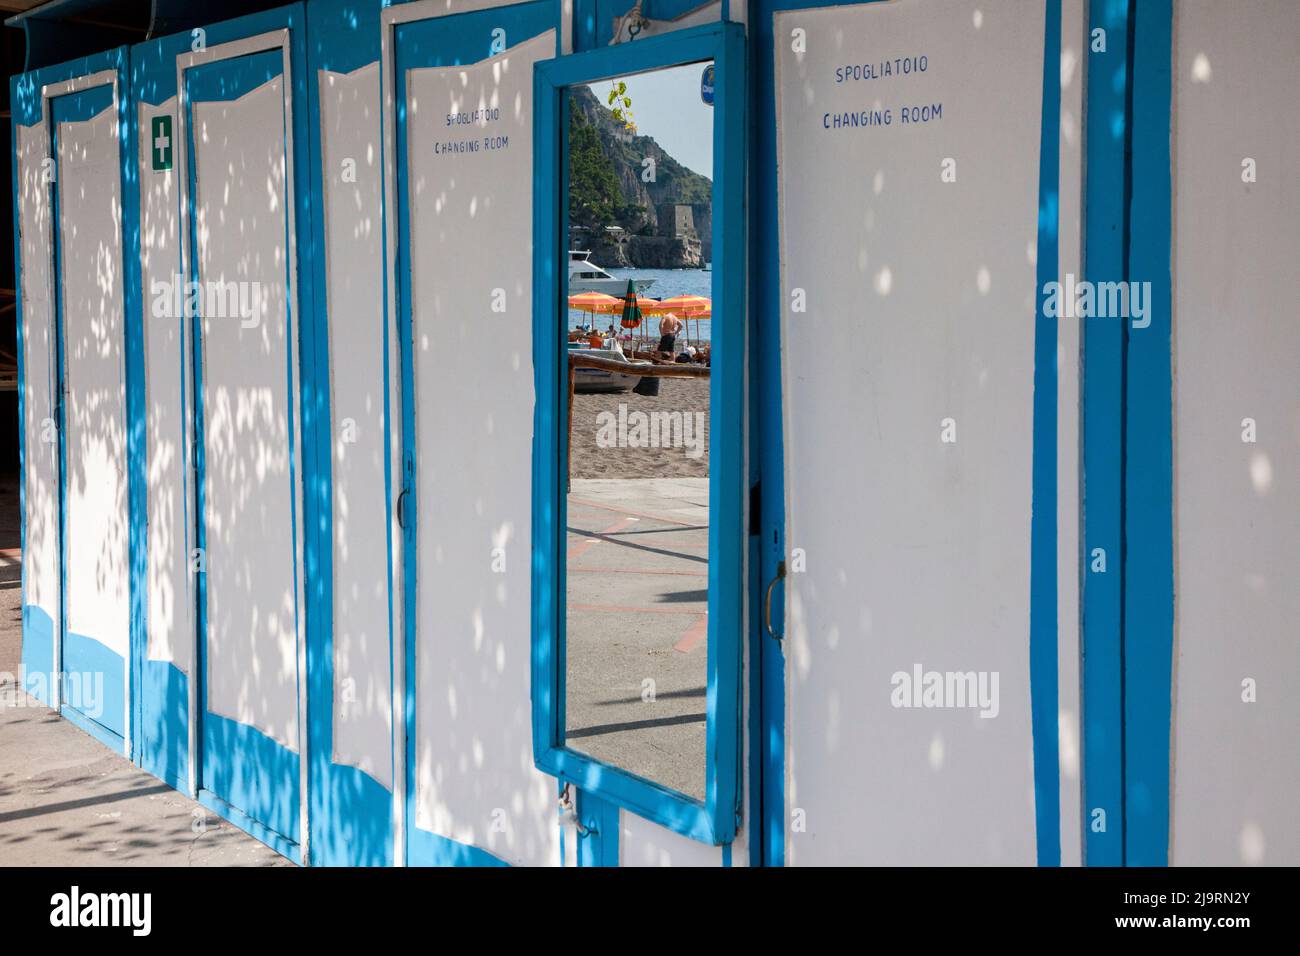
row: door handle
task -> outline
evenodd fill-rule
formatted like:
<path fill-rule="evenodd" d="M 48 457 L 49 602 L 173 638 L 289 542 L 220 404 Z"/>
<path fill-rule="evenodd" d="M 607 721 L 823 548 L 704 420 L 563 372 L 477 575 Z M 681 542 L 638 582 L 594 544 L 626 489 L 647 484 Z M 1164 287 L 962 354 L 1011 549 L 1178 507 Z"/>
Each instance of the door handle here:
<path fill-rule="evenodd" d="M 777 566 L 776 573 L 767 586 L 764 602 L 764 625 L 768 633 L 779 643 L 783 640 L 783 635 L 777 634 L 772 625 L 772 619 L 771 608 L 773 591 L 778 582 L 784 579 L 786 575 L 785 561 L 780 561 Z"/>
<path fill-rule="evenodd" d="M 407 527 L 406 521 L 405 502 L 409 493 L 408 489 L 404 488 L 399 495 L 396 506 L 397 518 L 399 527 L 405 530 Z"/>

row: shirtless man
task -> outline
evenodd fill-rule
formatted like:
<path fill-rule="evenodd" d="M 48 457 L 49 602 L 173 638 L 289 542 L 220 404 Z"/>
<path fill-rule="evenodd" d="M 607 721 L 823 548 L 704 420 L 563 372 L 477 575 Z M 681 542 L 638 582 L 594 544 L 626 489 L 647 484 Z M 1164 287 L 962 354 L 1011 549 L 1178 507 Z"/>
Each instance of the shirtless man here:
<path fill-rule="evenodd" d="M 682 322 L 674 314 L 670 313 L 660 319 L 659 328 L 661 336 L 658 349 L 661 353 L 667 353 L 670 358 L 675 354 L 675 339 L 682 329 Z"/>

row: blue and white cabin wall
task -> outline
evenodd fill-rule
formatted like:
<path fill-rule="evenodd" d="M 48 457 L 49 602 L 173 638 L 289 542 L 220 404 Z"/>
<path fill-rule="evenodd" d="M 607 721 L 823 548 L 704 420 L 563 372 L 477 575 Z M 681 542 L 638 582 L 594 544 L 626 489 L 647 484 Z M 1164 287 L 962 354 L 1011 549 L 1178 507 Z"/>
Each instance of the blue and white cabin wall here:
<path fill-rule="evenodd" d="M 15 151 L 16 274 L 19 278 L 23 480 L 24 566 L 23 575 L 24 683 L 34 694 L 113 749 L 131 755 L 132 556 L 137 547 L 128 459 L 129 381 L 136 373 L 126 318 L 137 289 L 126 248 L 124 200 L 130 186 L 121 158 L 130 120 L 125 93 L 127 50 L 120 49 L 15 77 L 11 82 Z"/>
<path fill-rule="evenodd" d="M 776 13 L 776 115 L 780 240 L 787 576 L 786 613 L 785 862 L 792 864 L 887 863 L 1056 864 L 1064 839 L 1078 862 L 1078 817 L 1061 824 L 1061 796 L 1079 776 L 1058 757 L 1058 660 L 1078 637 L 1059 603 L 1057 570 L 1060 496 L 1078 492 L 1057 479 L 1058 455 L 1058 404 L 1057 368 L 1077 362 L 1077 335 L 1058 344 L 1055 322 L 1039 317 L 1041 279 L 1057 277 L 1059 205 L 1067 201 L 1077 223 L 1080 183 L 1077 160 L 1061 178 L 1061 49 L 1079 58 L 1083 27 L 1073 4 L 1067 27 L 1052 6 L 895 1 Z M 928 672 L 978 674 L 982 702 L 922 701 L 921 675 Z M 840 69 L 877 66 L 885 54 L 903 56 L 907 71 L 855 82 Z M 873 128 L 838 128 L 835 119 L 866 112 Z"/>
<path fill-rule="evenodd" d="M 533 64 L 606 46 L 626 27 L 630 1 L 311 0 L 106 53 L 13 79 L 23 473 L 23 660 L 29 690 L 155 774 L 299 861 L 318 864 L 727 865 L 850 863 L 1287 863 L 1300 857 L 1287 797 L 1297 790 L 1296 527 L 1296 336 L 1283 277 L 1300 254 L 1289 96 L 1300 84 L 1297 9 L 1283 0 L 1114 3 L 767 0 L 646 0 L 647 37 L 723 18 L 748 24 L 749 330 L 744 469 L 762 493 L 745 541 L 739 833 L 724 847 L 692 840 L 590 792 L 574 795 L 584 834 L 560 817 L 555 780 L 534 765 L 530 682 L 533 203 Z M 505 105 L 512 147 L 451 180 L 430 157 L 437 116 L 461 98 Z M 1150 329 L 1047 314 L 1045 283 L 1150 277 L 1156 294 Z M 259 281 L 258 324 L 195 322 L 156 295 L 178 278 Z M 922 671 L 998 674 L 997 717 L 975 708 L 895 707 L 894 676 Z M 943 103 L 943 121 L 836 132 L 822 123 L 827 112 Z M 101 718 L 89 720 L 49 674 L 84 668 L 105 673 Z M 926 70 L 858 85 L 835 82 L 834 67 L 925 54 Z M 790 570 L 773 601 L 778 643 L 765 632 L 763 596 L 781 560 Z M 158 169 L 155 117 L 170 117 L 172 166 Z M 113 103 L 84 83 L 100 74 L 117 76 Z M 272 631 L 231 615 L 260 608 Z"/>
<path fill-rule="evenodd" d="M 554 784 L 532 765 L 529 666 L 532 389 L 531 302 L 532 63 L 557 55 L 559 5 L 548 0 L 521 5 L 417 3 L 393 5 L 381 15 L 386 205 L 390 399 L 395 451 L 390 467 L 392 501 L 402 500 L 403 526 L 394 529 L 395 694 L 400 703 L 402 823 L 406 864 L 555 864 L 561 857 Z M 449 169 L 434 148 L 450 112 L 500 107 L 499 131 L 510 145 Z"/>
<path fill-rule="evenodd" d="M 391 383 L 385 309 L 383 170 L 379 1 L 328 0 L 308 5 L 312 164 L 318 215 L 313 221 L 317 322 L 327 354 L 317 359 L 328 372 L 318 465 L 331 490 L 319 581 L 329 581 L 321 599 L 322 624 L 310 646 L 308 669 L 312 703 L 309 746 L 312 762 L 313 862 L 326 865 L 388 865 L 402 860 L 400 735 L 394 735 L 396 661 L 392 633 L 390 556 L 395 525 L 389 489 L 396 446 L 388 422 L 397 394 Z"/>
<path fill-rule="evenodd" d="M 310 272 L 304 7 L 292 6 L 139 44 L 132 50 L 133 86 L 140 114 L 131 166 L 139 169 L 140 259 L 146 296 L 138 317 L 145 332 L 149 405 L 145 459 L 148 519 L 147 660 L 141 698 L 145 718 L 143 765 L 299 860 L 306 844 L 304 745 L 307 695 L 303 676 L 308 627 L 305 550 L 315 543 L 308 524 L 320 495 L 311 496 L 315 382 L 313 355 L 298 355 L 314 343 Z M 199 313 L 188 304 L 195 289 L 203 291 Z"/>

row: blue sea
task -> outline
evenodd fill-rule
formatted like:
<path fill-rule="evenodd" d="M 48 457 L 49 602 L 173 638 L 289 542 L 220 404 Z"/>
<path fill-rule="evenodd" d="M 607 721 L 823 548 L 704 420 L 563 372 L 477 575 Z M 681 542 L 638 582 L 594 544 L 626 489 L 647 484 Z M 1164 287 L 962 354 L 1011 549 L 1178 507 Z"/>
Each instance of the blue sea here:
<path fill-rule="evenodd" d="M 610 274 L 621 279 L 656 280 L 646 293 L 649 297 L 660 299 L 686 294 L 693 294 L 712 298 L 712 271 L 700 269 L 668 270 L 648 269 L 609 269 Z M 688 321 L 684 334 L 678 337 L 678 345 L 709 341 L 711 324 L 709 319 L 693 320 Z M 657 316 L 648 316 L 640 329 L 632 334 L 658 341 Z M 589 325 L 592 319 L 590 315 L 574 310 L 569 310 L 569 330 Z M 599 327 L 606 328 L 612 319 L 617 323 L 617 316 L 598 315 L 595 319 Z"/>

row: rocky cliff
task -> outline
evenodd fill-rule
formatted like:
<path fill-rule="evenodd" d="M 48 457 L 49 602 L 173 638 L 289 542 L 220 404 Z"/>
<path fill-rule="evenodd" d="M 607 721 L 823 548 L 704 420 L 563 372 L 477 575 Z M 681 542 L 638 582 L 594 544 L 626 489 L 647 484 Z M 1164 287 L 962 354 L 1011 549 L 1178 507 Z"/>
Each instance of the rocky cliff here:
<path fill-rule="evenodd" d="M 624 203 L 614 222 L 623 233 L 591 229 L 573 239 L 592 251 L 592 260 L 603 267 L 666 268 L 700 268 L 710 257 L 712 221 L 712 180 L 685 167 L 662 149 L 652 137 L 632 133 L 585 87 L 575 87 L 571 102 L 577 121 L 592 126 L 598 135 L 602 151 L 610 160 Z M 690 206 L 692 229 L 661 215 L 661 206 Z M 646 158 L 653 159 L 653 177 L 647 182 L 644 175 Z"/>

